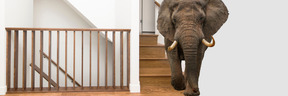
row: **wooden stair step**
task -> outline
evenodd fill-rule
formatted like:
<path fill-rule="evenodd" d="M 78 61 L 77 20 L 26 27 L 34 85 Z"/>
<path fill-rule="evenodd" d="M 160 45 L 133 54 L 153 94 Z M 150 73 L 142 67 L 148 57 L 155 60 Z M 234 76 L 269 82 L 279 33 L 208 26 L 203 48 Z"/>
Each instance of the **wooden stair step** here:
<path fill-rule="evenodd" d="M 170 66 L 167 58 L 141 58 L 140 61 L 140 68 L 170 68 Z"/>
<path fill-rule="evenodd" d="M 157 41 L 158 35 L 152 34 L 141 34 L 140 37 L 140 45 L 157 45 Z"/>
<path fill-rule="evenodd" d="M 171 73 L 170 68 L 140 68 L 140 76 L 171 76 Z"/>
<path fill-rule="evenodd" d="M 164 45 L 159 44 L 157 45 L 140 45 L 140 58 L 165 58 L 165 49 Z"/>

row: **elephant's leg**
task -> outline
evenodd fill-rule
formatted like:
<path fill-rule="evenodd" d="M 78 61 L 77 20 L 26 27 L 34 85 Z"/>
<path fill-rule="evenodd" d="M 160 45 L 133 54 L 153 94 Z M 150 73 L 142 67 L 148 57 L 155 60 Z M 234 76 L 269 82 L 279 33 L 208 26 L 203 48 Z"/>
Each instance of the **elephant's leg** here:
<path fill-rule="evenodd" d="M 170 51 L 167 51 L 168 46 L 172 44 L 172 42 L 166 39 L 165 40 L 165 47 L 167 54 L 170 65 L 171 71 L 171 85 L 175 88 L 173 89 L 180 90 L 184 90 L 185 88 L 185 81 L 182 71 L 181 64 L 181 60 L 179 58 L 178 50 L 177 46 L 174 50 Z"/>

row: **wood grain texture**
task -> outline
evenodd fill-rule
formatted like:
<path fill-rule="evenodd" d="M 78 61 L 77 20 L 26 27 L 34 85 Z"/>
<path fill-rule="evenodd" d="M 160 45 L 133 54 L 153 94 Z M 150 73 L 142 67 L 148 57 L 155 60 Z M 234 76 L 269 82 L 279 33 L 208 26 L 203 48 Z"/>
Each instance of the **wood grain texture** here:
<path fill-rule="evenodd" d="M 99 86 L 100 76 L 100 31 L 98 31 L 98 33 L 97 37 L 98 35 L 97 39 L 98 37 L 97 44 L 97 85 L 98 89 L 100 85 Z"/>
<path fill-rule="evenodd" d="M 140 45 L 140 58 L 164 58 L 166 57 L 165 53 L 165 49 L 164 45 L 153 45 L 149 46 L 151 45 L 148 46 L 144 45 Z"/>
<path fill-rule="evenodd" d="M 31 45 L 32 45 L 31 48 L 31 60 L 32 58 L 31 63 L 31 88 L 34 89 L 35 85 L 34 87 L 35 83 L 35 72 L 34 68 L 35 64 L 35 31 L 32 31 L 32 38 L 31 42 L 32 40 Z"/>
<path fill-rule="evenodd" d="M 73 46 L 74 44 L 73 51 L 74 49 L 73 54 L 73 88 L 75 88 L 75 53 L 76 39 L 75 37 L 76 35 L 74 30 L 74 40 L 73 38 L 74 42 Z"/>
<path fill-rule="evenodd" d="M 49 35 L 48 39 L 50 40 L 48 40 L 49 44 L 48 42 L 49 46 L 49 55 L 48 68 L 48 78 L 49 76 L 48 83 L 48 87 L 50 91 L 51 87 L 51 31 L 49 31 Z"/>
<path fill-rule="evenodd" d="M 128 88 L 130 88 L 129 84 L 130 86 L 130 32 L 128 32 L 127 35 L 127 84 Z"/>
<path fill-rule="evenodd" d="M 40 34 L 40 88 L 42 91 L 43 87 L 43 31 L 41 31 Z"/>
<path fill-rule="evenodd" d="M 91 89 L 92 79 L 91 81 L 92 77 L 92 47 L 91 49 L 92 45 L 92 39 L 91 30 L 90 32 L 90 49 L 89 53 L 90 51 L 90 56 L 89 57 L 90 61 L 89 74 L 89 86 Z"/>
<path fill-rule="evenodd" d="M 6 83 L 8 90 L 10 87 L 10 80 L 11 76 L 10 78 L 11 74 L 11 32 L 10 32 L 6 30 L 7 37 L 5 38 L 7 39 L 6 44 Z"/>
<path fill-rule="evenodd" d="M 124 81 L 123 78 L 124 80 L 123 75 L 123 32 L 121 32 L 120 35 L 120 87 L 123 88 L 123 83 Z"/>
<path fill-rule="evenodd" d="M 65 87 L 67 90 L 67 31 L 65 31 Z"/>
<path fill-rule="evenodd" d="M 118 91 L 122 89 L 118 87 L 116 88 L 118 89 L 112 90 L 115 88 L 111 88 L 109 87 L 108 91 L 104 88 L 100 88 L 106 90 L 94 90 L 98 88 L 97 87 L 87 90 L 88 91 L 93 91 L 91 92 L 80 92 L 76 91 L 71 88 L 70 87 L 68 92 L 66 91 L 62 88 L 60 92 L 58 92 L 55 90 L 50 90 L 54 93 L 25 93 L 21 92 L 15 93 L 11 93 L 11 91 L 8 91 L 8 94 L 5 96 L 20 96 L 18 95 L 25 96 L 96 96 L 94 95 L 99 96 L 183 96 L 183 91 L 177 91 L 172 87 L 170 83 L 171 77 L 140 77 L 141 87 L 141 93 L 130 93 L 130 92 L 126 90 Z M 26 89 L 29 90 L 31 89 Z M 43 91 L 45 90 L 44 88 Z M 33 92 L 35 91 L 30 91 Z"/>
<path fill-rule="evenodd" d="M 84 34 L 82 30 L 82 66 L 81 64 L 82 68 L 81 66 L 82 70 L 81 75 L 82 73 L 81 78 L 81 86 L 83 89 L 84 84 L 83 86 L 84 79 L 83 81 L 83 76 L 84 66 L 83 68 L 84 64 L 84 55 L 83 57 L 84 53 L 84 50 L 83 52 L 84 48 Z"/>
<path fill-rule="evenodd" d="M 24 30 L 28 31 L 26 30 L 35 31 L 40 31 L 38 30 L 47 31 L 92 31 L 96 32 L 101 31 L 129 31 L 129 33 L 131 29 L 108 29 L 92 28 L 22 28 L 18 27 L 20 28 L 12 27 L 6 27 L 5 29 L 9 31 L 14 30 Z"/>
<path fill-rule="evenodd" d="M 17 30 L 15 30 L 14 37 L 14 89 L 17 90 L 18 86 L 18 54 L 19 56 L 18 51 L 18 47 L 19 43 L 18 38 L 19 40 L 18 34 L 19 36 L 19 31 Z"/>
<path fill-rule="evenodd" d="M 108 83 L 108 34 L 106 30 L 105 35 L 105 43 L 106 47 L 105 52 L 105 86 L 107 89 Z"/>
<path fill-rule="evenodd" d="M 22 87 L 24 91 L 26 88 L 26 81 L 27 75 L 26 77 L 27 73 L 27 69 L 26 71 L 27 67 L 26 68 L 27 64 L 27 31 L 23 31 L 23 67 L 22 72 L 23 70 L 22 74 L 23 78 L 22 79 Z"/>
<path fill-rule="evenodd" d="M 53 87 L 57 86 L 56 82 L 49 77 L 46 73 L 42 72 L 44 79 L 46 79 L 48 82 L 50 78 L 50 81 Z M 39 67 L 35 65 L 34 66 L 34 71 L 35 69 L 37 73 L 40 73 L 41 72 Z M 30 66 L 31 66 L 31 65 L 30 64 Z M 48 89 L 49 89 L 49 88 L 48 87 Z"/>
<path fill-rule="evenodd" d="M 141 34 L 140 37 L 140 42 L 139 40 L 140 44 L 141 45 L 157 45 L 158 35 L 152 34 Z"/>
<path fill-rule="evenodd" d="M 55 62 L 55 61 L 51 59 L 52 64 L 53 64 L 58 67 L 59 67 L 59 70 L 64 73 L 65 73 L 65 69 L 64 69 L 61 67 L 57 65 L 61 65 Z M 73 77 L 69 74 L 67 72 L 67 77 L 71 80 L 73 81 Z M 44 57 L 45 58 L 49 59 L 49 56 L 47 54 L 43 53 Z M 76 85 L 80 87 L 81 87 L 80 83 L 75 80 Z M 57 85 L 58 85 L 58 84 L 57 83 Z"/>
<path fill-rule="evenodd" d="M 57 63 L 56 61 L 57 65 L 57 89 L 59 89 L 59 38 L 60 40 L 59 35 L 59 31 L 57 31 Z M 55 63 L 54 62 L 54 64 L 55 64 Z"/>
<path fill-rule="evenodd" d="M 115 51 L 116 53 L 116 48 L 115 43 L 116 45 L 115 41 L 116 43 L 115 36 L 115 32 L 113 32 L 113 85 L 114 89 L 116 85 L 115 86 L 116 80 L 116 69 L 115 71 L 116 67 L 115 69 L 116 65 L 116 60 L 114 59 L 116 59 L 115 55 L 116 57 L 115 53 L 116 55 Z"/>

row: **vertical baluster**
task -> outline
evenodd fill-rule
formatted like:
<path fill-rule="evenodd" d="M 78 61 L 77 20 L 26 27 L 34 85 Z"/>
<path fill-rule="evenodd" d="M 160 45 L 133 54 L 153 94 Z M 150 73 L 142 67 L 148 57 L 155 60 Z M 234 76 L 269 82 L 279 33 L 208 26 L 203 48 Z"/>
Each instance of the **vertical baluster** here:
<path fill-rule="evenodd" d="M 41 49 L 40 54 L 40 88 L 42 91 L 43 87 L 43 73 L 42 75 L 43 71 L 43 31 L 40 31 L 40 51 Z"/>
<path fill-rule="evenodd" d="M 15 29 L 14 40 L 14 89 L 17 90 L 18 86 L 18 32 L 20 31 L 16 30 Z"/>
<path fill-rule="evenodd" d="M 74 52 L 73 59 L 73 88 L 75 88 L 75 43 L 76 45 L 75 40 L 76 38 L 75 37 L 76 35 L 74 30 L 74 50 L 73 54 Z"/>
<path fill-rule="evenodd" d="M 108 71 L 108 31 L 106 31 L 105 34 L 105 42 L 106 48 L 105 52 L 106 50 L 105 55 L 106 53 L 105 58 L 105 88 L 107 88 L 107 84 L 108 78 L 107 73 L 108 73 L 107 69 Z"/>
<path fill-rule="evenodd" d="M 49 44 L 49 58 L 48 71 L 48 76 L 49 78 L 48 83 L 48 87 L 50 91 L 51 89 L 51 31 L 49 31 L 49 38 L 48 36 L 49 42 L 48 40 Z"/>
<path fill-rule="evenodd" d="M 129 90 L 130 78 L 130 31 L 127 31 L 127 84 Z"/>
<path fill-rule="evenodd" d="M 84 85 L 83 84 L 83 69 L 84 71 L 83 67 L 84 62 L 83 58 L 84 60 L 83 56 L 84 58 L 83 54 L 84 42 L 84 38 L 83 34 L 84 35 L 82 30 L 82 73 L 81 71 L 82 75 L 81 81 L 82 85 L 81 83 L 82 87 L 81 85 L 82 89 Z"/>
<path fill-rule="evenodd" d="M 32 39 L 31 46 L 32 44 L 31 49 L 31 59 L 32 57 L 31 63 L 32 61 L 31 68 L 31 85 L 32 91 L 34 89 L 34 85 L 35 75 L 34 66 L 35 68 L 35 32 L 36 31 L 32 30 Z"/>
<path fill-rule="evenodd" d="M 23 78 L 22 82 L 23 90 L 27 89 L 26 88 L 26 68 L 27 62 L 26 64 L 27 59 L 26 55 L 27 53 L 27 49 L 26 51 L 27 47 L 27 40 L 26 35 L 27 37 L 27 32 L 25 29 L 23 32 L 23 71 L 22 76 L 23 76 L 22 80 Z"/>
<path fill-rule="evenodd" d="M 67 31 L 65 31 L 65 88 L 67 91 Z"/>
<path fill-rule="evenodd" d="M 115 86 L 116 78 L 115 80 L 116 75 L 114 74 L 116 74 L 115 67 L 116 66 L 115 61 L 115 42 L 116 44 L 115 35 L 115 31 L 113 31 L 113 87 L 115 90 Z"/>
<path fill-rule="evenodd" d="M 123 88 L 123 31 L 121 31 L 120 36 L 120 65 L 121 63 L 120 68 L 120 72 L 121 70 L 120 75 L 121 75 L 120 78 L 120 87 Z"/>
<path fill-rule="evenodd" d="M 6 30 L 6 36 L 7 34 L 6 40 L 7 38 L 6 45 L 6 70 L 7 74 L 6 72 L 6 78 L 7 90 L 11 89 L 10 88 L 10 80 L 11 76 L 10 78 L 11 74 L 11 30 Z"/>
<path fill-rule="evenodd" d="M 59 31 L 57 31 L 57 89 L 59 89 Z"/>
<path fill-rule="evenodd" d="M 91 32 L 90 30 L 90 68 L 89 66 L 90 70 L 90 77 L 89 75 L 90 79 L 89 77 L 90 81 L 89 79 L 89 85 L 91 89 L 91 73 L 92 63 L 91 60 L 92 62 L 91 58 L 92 54 L 91 48 L 92 50 L 91 45 L 92 47 L 91 43 L 92 45 L 92 39 L 91 41 L 92 37 Z"/>
<path fill-rule="evenodd" d="M 98 61 L 97 70 L 97 88 L 99 88 L 99 82 L 100 78 L 99 80 L 100 75 L 99 77 L 100 73 L 99 75 L 100 70 L 99 72 L 100 68 L 99 69 L 100 65 L 99 62 L 100 64 L 100 31 L 98 31 L 98 36 L 97 34 L 98 38 L 98 39 L 97 43 L 98 41 L 97 45 L 98 49 L 97 47 L 97 56 L 98 60 L 97 63 Z"/>

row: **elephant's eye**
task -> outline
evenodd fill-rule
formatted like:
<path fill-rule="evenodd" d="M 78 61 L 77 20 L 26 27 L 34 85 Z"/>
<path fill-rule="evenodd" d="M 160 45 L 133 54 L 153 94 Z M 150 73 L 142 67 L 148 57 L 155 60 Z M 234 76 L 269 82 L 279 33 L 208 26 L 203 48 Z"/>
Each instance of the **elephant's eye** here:
<path fill-rule="evenodd" d="M 206 18 L 202 16 L 199 18 L 199 22 L 201 22 L 202 23 L 205 19 Z"/>
<path fill-rule="evenodd" d="M 173 23 L 177 22 L 176 21 L 175 17 L 174 19 L 173 17 Z"/>

